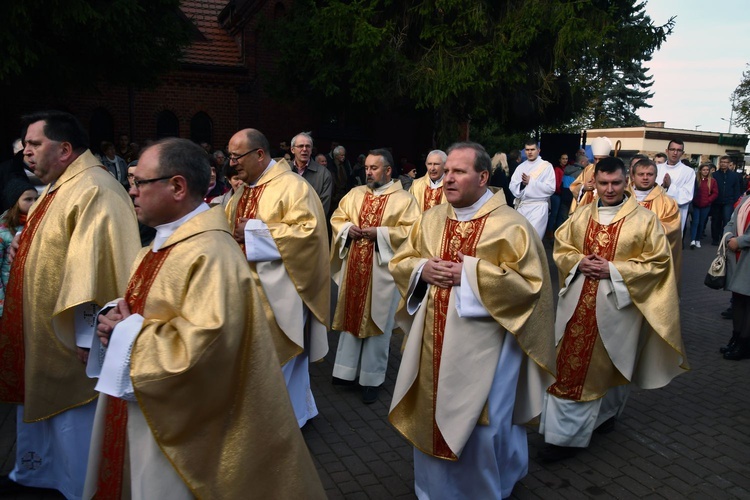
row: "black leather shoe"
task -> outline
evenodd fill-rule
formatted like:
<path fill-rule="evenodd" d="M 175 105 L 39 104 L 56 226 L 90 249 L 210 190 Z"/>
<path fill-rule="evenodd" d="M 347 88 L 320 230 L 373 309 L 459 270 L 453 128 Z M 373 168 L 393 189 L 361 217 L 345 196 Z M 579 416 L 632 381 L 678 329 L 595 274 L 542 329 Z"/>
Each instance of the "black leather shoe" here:
<path fill-rule="evenodd" d="M 367 404 L 371 404 L 377 401 L 379 392 L 379 387 L 369 386 L 363 386 L 362 395 L 362 399 L 363 403 Z"/>
<path fill-rule="evenodd" d="M 539 450 L 537 457 L 544 462 L 549 463 L 557 462 L 575 456 L 581 448 L 565 447 L 550 444 Z"/>
<path fill-rule="evenodd" d="M 722 312 L 721 311 L 721 316 L 725 319 L 732 319 L 733 317 L 733 311 L 731 307 L 726 310 Z"/>
<path fill-rule="evenodd" d="M 353 380 L 348 380 L 339 378 L 334 376 L 333 378 L 332 376 L 332 385 L 345 386 L 351 386 L 355 385 L 355 381 Z"/>
<path fill-rule="evenodd" d="M 598 426 L 594 431 L 598 434 L 607 434 L 615 430 L 616 417 L 611 417 Z"/>
<path fill-rule="evenodd" d="M 723 354 L 733 349 L 737 341 L 738 337 L 738 333 L 734 332 L 733 333 L 730 339 L 726 345 L 719 348 L 720 353 Z"/>
<path fill-rule="evenodd" d="M 750 359 L 750 342 L 746 339 L 738 339 L 734 345 L 731 350 L 729 350 L 723 354 L 724 359 L 729 360 L 734 360 L 738 361 L 744 359 Z"/>

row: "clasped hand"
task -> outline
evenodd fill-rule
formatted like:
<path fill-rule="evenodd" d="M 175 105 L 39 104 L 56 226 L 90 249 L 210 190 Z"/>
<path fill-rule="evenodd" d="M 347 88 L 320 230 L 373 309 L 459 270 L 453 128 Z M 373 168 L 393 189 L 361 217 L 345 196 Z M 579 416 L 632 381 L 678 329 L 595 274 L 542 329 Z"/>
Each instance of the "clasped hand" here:
<path fill-rule="evenodd" d="M 460 251 L 458 254 L 459 262 L 446 261 L 436 257 L 429 259 L 422 269 L 421 276 L 421 280 L 429 284 L 444 288 L 449 288 L 453 286 L 459 286 L 461 283 L 461 278 L 464 256 Z"/>
<path fill-rule="evenodd" d="M 593 279 L 608 279 L 610 276 L 609 265 L 609 261 L 595 254 L 590 254 L 582 259 L 578 265 L 578 269 L 585 277 Z"/>
<path fill-rule="evenodd" d="M 348 235 L 349 238 L 355 241 L 361 239 L 365 239 L 373 241 L 377 240 L 377 228 L 375 227 L 361 228 L 355 225 L 349 226 Z"/>
<path fill-rule="evenodd" d="M 131 315 L 131 312 L 128 305 L 125 300 L 120 300 L 115 307 L 111 309 L 105 314 L 100 314 L 98 318 L 97 334 L 102 344 L 106 347 L 108 344 L 109 339 L 115 327 L 122 321 Z"/>

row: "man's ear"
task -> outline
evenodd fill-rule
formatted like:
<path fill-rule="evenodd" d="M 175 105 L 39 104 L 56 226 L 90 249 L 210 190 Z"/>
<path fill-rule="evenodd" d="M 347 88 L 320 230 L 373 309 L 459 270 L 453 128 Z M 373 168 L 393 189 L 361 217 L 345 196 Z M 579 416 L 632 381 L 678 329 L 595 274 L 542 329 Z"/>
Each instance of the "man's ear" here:
<path fill-rule="evenodd" d="M 181 201 L 185 199 L 190 196 L 186 179 L 180 175 L 176 175 L 170 179 L 170 184 L 173 189 L 173 196 L 176 201 Z"/>

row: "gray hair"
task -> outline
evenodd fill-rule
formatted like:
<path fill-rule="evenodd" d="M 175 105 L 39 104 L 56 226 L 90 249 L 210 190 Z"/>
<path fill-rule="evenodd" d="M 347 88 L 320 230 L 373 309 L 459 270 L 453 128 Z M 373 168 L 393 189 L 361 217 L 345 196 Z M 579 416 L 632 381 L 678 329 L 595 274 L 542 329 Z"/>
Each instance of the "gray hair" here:
<path fill-rule="evenodd" d="M 344 146 L 340 145 L 333 149 L 333 155 L 337 155 L 344 151 L 344 154 L 346 150 Z"/>
<path fill-rule="evenodd" d="M 428 153 L 426 158 L 428 158 L 432 155 L 435 154 L 439 156 L 440 157 L 443 164 L 447 161 L 447 155 L 444 151 L 438 149 L 434 150 L 433 150 Z"/>
<path fill-rule="evenodd" d="M 307 131 L 309 132 L 301 132 L 296 135 L 291 139 L 291 144 L 290 142 L 292 148 L 295 147 L 297 138 L 300 137 L 305 137 L 309 139 L 311 144 L 311 148 L 314 144 L 313 139 L 311 135 L 311 132 Z"/>

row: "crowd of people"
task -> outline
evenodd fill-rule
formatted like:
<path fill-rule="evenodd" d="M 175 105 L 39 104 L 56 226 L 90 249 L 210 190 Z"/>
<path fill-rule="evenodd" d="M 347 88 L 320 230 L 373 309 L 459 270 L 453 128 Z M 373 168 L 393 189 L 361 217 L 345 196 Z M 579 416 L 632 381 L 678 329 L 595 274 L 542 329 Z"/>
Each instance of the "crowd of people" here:
<path fill-rule="evenodd" d="M 691 243 L 699 243 L 709 206 L 737 204 L 719 235 L 729 249 L 727 289 L 732 291 L 734 332 L 723 356 L 731 361 L 750 357 L 750 296 L 747 255 L 750 244 L 750 197 L 728 189 L 733 178 L 720 160 L 719 175 L 682 165 L 683 142 L 671 139 L 662 164 L 642 155 L 627 164 L 613 155 L 607 138 L 592 140 L 593 163 L 580 151 L 571 165 L 566 154 L 554 166 L 542 158 L 539 144 L 529 139 L 522 151 L 491 158 L 480 144 L 462 141 L 426 154 L 424 177 L 405 158 L 397 168 L 390 149 L 373 149 L 350 165 L 343 145 L 333 144 L 328 154 L 316 154 L 312 135 L 301 132 L 272 152 L 268 139 L 255 128 L 234 133 L 224 151 L 177 138 L 158 140 L 140 150 L 127 139 L 101 146 L 101 158 L 93 155 L 80 122 L 70 114 L 53 111 L 24 116 L 23 160 L 46 188 L 41 192 L 15 178 L 5 186 L 7 213 L 0 218 L 8 268 L 3 267 L 5 302 L 0 324 L 0 401 L 17 404 L 17 465 L 0 487 L 55 487 L 68 498 L 238 498 L 246 496 L 324 498 L 325 493 L 299 429 L 318 414 L 308 366 L 328 354 L 328 331 L 339 332 L 331 383 L 360 388 L 364 405 L 378 401 L 387 370 L 391 335 L 399 328 L 406 336 L 388 419 L 414 447 L 415 492 L 419 498 L 505 498 L 529 469 L 525 424 L 539 417 L 539 430 L 547 444 L 538 459 L 561 461 L 589 445 L 594 432 L 612 431 L 633 384 L 646 389 L 662 387 L 689 368 L 681 336 L 678 302 L 682 237 L 692 203 Z M 550 237 L 561 290 L 556 306 L 543 242 Z"/>

